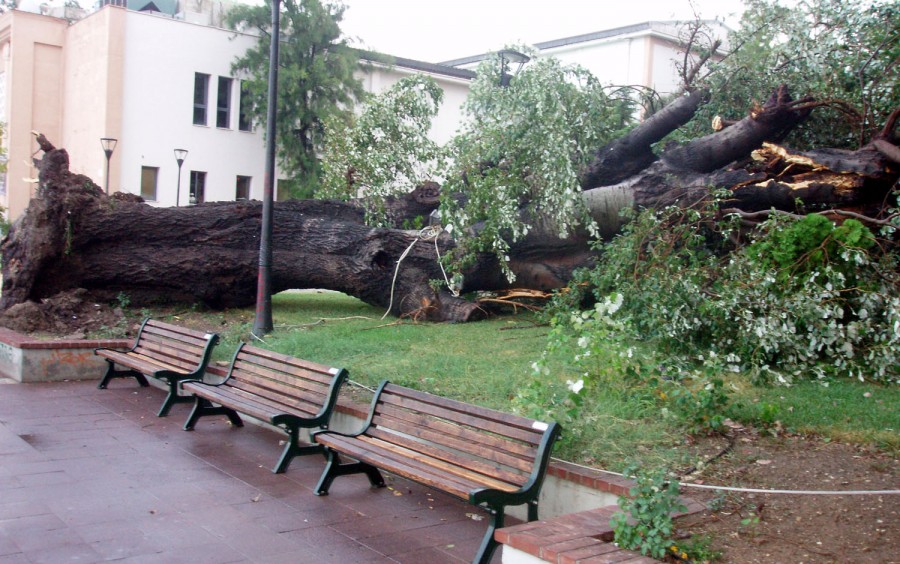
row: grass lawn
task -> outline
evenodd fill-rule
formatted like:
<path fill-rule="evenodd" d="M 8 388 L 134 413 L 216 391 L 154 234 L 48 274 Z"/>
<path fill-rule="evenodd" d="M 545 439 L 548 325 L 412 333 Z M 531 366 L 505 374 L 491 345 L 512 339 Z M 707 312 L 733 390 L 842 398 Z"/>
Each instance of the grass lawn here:
<path fill-rule="evenodd" d="M 537 381 L 531 365 L 543 352 L 549 328 L 541 325 L 533 314 L 522 312 L 467 324 L 412 323 L 391 317 L 381 319 L 384 312 L 347 295 L 331 292 L 289 292 L 273 296 L 274 331 L 257 346 L 348 369 L 352 381 L 374 388 L 382 379 L 469 402 L 509 411 L 523 404 L 515 398 L 529 393 Z M 728 414 L 734 418 L 760 425 L 823 436 L 827 439 L 874 445 L 896 452 L 900 446 L 900 389 L 852 381 L 837 381 L 826 386 L 810 381 L 790 387 L 760 388 L 729 381 L 734 405 Z M 577 433 L 565 433 L 554 454 L 561 458 L 618 471 L 635 456 L 647 463 L 678 465 L 689 463 L 687 449 L 673 447 L 684 444 L 685 433 L 682 419 L 667 416 L 651 393 L 638 393 L 607 378 L 608 384 L 590 388 Z M 217 360 L 226 360 L 241 339 L 248 339 L 254 312 L 248 309 L 240 316 L 247 322 L 227 325 L 220 332 L 223 341 L 217 349 Z M 564 382 L 578 377 L 563 357 L 551 358 L 549 378 L 557 389 L 565 390 Z"/>

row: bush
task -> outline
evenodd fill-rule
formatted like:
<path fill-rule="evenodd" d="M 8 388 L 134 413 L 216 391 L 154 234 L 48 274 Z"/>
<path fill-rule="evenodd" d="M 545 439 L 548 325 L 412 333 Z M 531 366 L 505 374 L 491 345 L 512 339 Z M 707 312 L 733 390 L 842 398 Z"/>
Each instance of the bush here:
<path fill-rule="evenodd" d="M 797 219 L 776 214 L 761 226 L 750 244 L 734 249 L 726 238 L 733 228 L 729 220 L 716 221 L 714 205 L 701 210 L 675 208 L 641 211 L 618 238 L 599 247 L 602 255 L 595 269 L 581 273 L 568 296 L 558 299 L 554 312 L 565 311 L 585 296 L 587 286 L 598 304 L 614 293 L 620 306 L 618 332 L 628 332 L 631 339 L 642 340 L 677 365 L 715 356 L 724 372 L 746 373 L 756 382 L 789 384 L 794 377 L 848 376 L 887 383 L 897 382 L 900 375 L 900 306 L 896 251 L 883 251 L 872 232 L 855 219 L 836 226 L 819 214 Z M 593 314 L 555 316 L 556 321 L 570 320 L 553 334 L 557 341 L 567 332 L 584 343 L 607 335 L 609 328 L 586 322 Z"/>

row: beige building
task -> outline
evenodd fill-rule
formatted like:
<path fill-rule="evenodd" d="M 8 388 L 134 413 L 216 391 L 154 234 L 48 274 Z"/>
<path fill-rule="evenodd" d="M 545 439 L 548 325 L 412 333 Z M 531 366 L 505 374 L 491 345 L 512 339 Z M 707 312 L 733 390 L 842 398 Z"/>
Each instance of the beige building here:
<path fill-rule="evenodd" d="M 67 148 L 73 161 L 82 164 L 79 172 L 102 167 L 104 156 L 101 150 L 90 151 L 79 139 L 87 137 L 117 136 L 121 125 L 121 115 L 113 101 L 121 99 L 121 34 L 106 34 L 107 29 L 121 25 L 122 10 L 105 10 L 84 21 L 84 26 L 70 27 L 65 19 L 18 11 L 11 11 L 0 15 L 0 121 L 5 123 L 3 145 L 7 150 L 7 170 L 0 195 L 0 204 L 7 208 L 10 218 L 15 218 L 24 210 L 38 186 L 30 180 L 36 175 L 30 159 L 38 150 L 32 131 L 44 133 L 53 143 Z M 112 174 L 119 174 L 118 162 L 112 162 Z M 75 76 L 78 80 L 67 80 L 67 72 Z M 96 55 L 89 57 L 77 56 L 78 53 Z M 96 150 L 100 141 L 94 141 Z"/>

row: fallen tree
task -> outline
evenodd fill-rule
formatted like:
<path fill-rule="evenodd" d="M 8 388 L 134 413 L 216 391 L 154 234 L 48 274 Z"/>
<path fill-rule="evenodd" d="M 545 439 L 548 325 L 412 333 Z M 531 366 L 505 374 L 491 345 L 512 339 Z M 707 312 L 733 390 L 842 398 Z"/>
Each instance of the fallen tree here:
<path fill-rule="evenodd" d="M 186 208 L 155 208 L 135 196 L 116 194 L 109 198 L 89 178 L 69 172 L 67 152 L 38 137 L 44 155 L 39 164 L 39 188 L 26 213 L 14 225 L 2 245 L 2 310 L 31 299 L 37 301 L 73 288 L 84 288 L 111 298 L 124 291 L 135 304 L 156 301 L 201 302 L 215 308 L 251 305 L 256 295 L 261 206 L 259 202 L 208 203 Z M 773 144 L 804 119 L 815 105 L 811 100 L 793 101 L 783 87 L 763 106 L 730 127 L 655 155 L 649 147 L 689 119 L 703 99 L 702 92 L 684 96 L 618 141 L 601 149 L 582 177 L 583 199 L 605 236 L 619 231 L 621 208 L 694 204 L 708 197 L 712 186 L 730 190 L 728 206 L 751 222 L 758 219 L 752 214 L 773 208 L 788 213 L 836 208 L 876 223 L 900 171 L 896 156 L 896 112 L 876 141 L 857 151 L 822 150 L 796 154 Z M 457 244 L 445 230 L 419 231 L 367 227 L 361 203 L 309 200 L 277 202 L 274 208 L 272 291 L 296 288 L 321 288 L 341 291 L 399 315 L 443 321 L 468 321 L 486 315 L 482 306 L 448 291 L 438 258 L 452 251 Z M 565 286 L 575 268 L 591 264 L 593 256 L 584 233 L 561 239 L 551 230 L 537 228 L 510 248 L 509 265 L 519 287 L 545 291 Z M 510 288 L 493 255 L 480 255 L 465 272 L 461 293 Z M 425 216 L 438 205 L 438 186 L 429 185 L 388 203 L 394 218 Z M 540 218 L 529 219 L 540 227 Z"/>

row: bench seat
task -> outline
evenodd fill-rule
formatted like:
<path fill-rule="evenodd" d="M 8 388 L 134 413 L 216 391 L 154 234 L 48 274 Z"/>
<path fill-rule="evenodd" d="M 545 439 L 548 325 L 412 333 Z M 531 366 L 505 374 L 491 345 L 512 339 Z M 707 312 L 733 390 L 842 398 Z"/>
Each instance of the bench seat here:
<path fill-rule="evenodd" d="M 218 340 L 218 335 L 214 333 L 206 333 L 147 318 L 142 324 L 132 348 L 126 351 L 104 348 L 95 349 L 94 353 L 107 361 L 107 370 L 98 387 L 105 390 L 111 380 L 117 378 L 135 378 L 142 387 L 148 386 L 147 377 L 155 378 L 166 383 L 169 389 L 168 394 L 158 413 L 160 417 L 167 415 L 172 405 L 192 400 L 191 398 L 179 396 L 177 386 L 180 381 L 188 379 L 202 378 L 211 356 L 212 350 Z M 116 365 L 124 369 L 117 369 Z"/>
<path fill-rule="evenodd" d="M 200 417 L 223 414 L 237 427 L 244 425 L 240 413 L 287 430 L 289 437 L 281 457 L 273 470 L 276 474 L 285 472 L 292 459 L 298 455 L 324 452 L 322 445 L 301 445 L 299 434 L 302 429 L 326 429 L 335 405 L 340 387 L 349 375 L 345 369 L 331 367 L 248 345 L 242 343 L 237 349 L 225 380 L 219 383 L 212 383 L 199 380 L 189 380 L 181 382 L 181 389 L 195 399 L 195 405 L 184 426 L 184 430 L 193 430 Z"/>
<path fill-rule="evenodd" d="M 529 522 L 538 519 L 538 498 L 553 444 L 560 432 L 559 426 L 493 410 L 383 382 L 376 392 L 364 427 L 359 433 L 351 434 L 326 430 L 313 433 L 313 441 L 325 447 L 328 461 L 315 491 L 317 495 L 326 495 L 336 476 L 365 473 L 373 486 L 384 486 L 383 470 L 444 492 L 487 510 L 491 518 L 475 562 L 488 562 L 496 547 L 493 531 L 503 526 L 505 506 L 527 504 Z M 342 455 L 354 460 L 343 462 Z"/>

